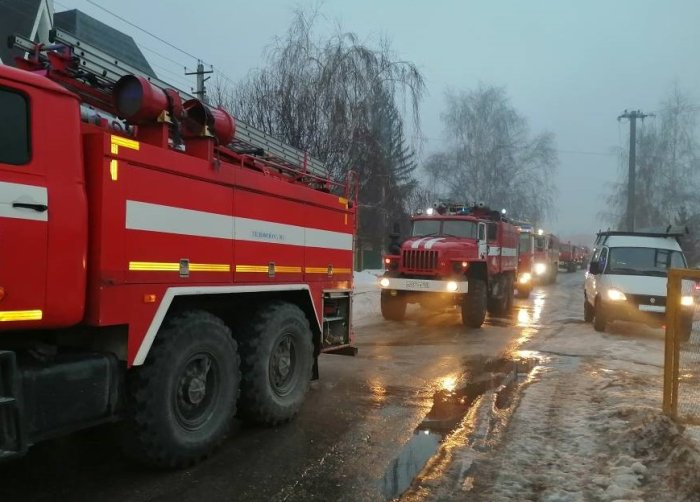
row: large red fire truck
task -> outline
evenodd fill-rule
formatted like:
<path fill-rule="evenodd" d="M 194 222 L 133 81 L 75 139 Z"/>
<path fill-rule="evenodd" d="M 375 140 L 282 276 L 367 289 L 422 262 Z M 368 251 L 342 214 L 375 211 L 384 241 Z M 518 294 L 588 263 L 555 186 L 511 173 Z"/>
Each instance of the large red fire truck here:
<path fill-rule="evenodd" d="M 16 63 L 22 69 L 0 66 L 0 231 L 4 244 L 0 250 L 0 458 L 24 453 L 32 443 L 93 425 L 123 419 L 125 451 L 132 457 L 149 465 L 179 467 L 206 457 L 224 438 L 234 415 L 256 423 L 275 424 L 292 419 L 300 408 L 311 379 L 318 375 L 317 358 L 324 350 L 352 354 L 350 325 L 355 208 L 352 183 L 331 183 L 317 161 L 208 106 L 60 32 L 52 32 L 53 46 L 41 46 L 15 36 L 14 45 L 32 54 Z"/>
<path fill-rule="evenodd" d="M 558 274 L 559 262 L 559 239 L 553 234 L 545 232 L 540 228 L 534 236 L 533 271 L 533 279 L 542 284 L 550 284 L 555 282 Z"/>
<path fill-rule="evenodd" d="M 381 310 L 385 320 L 403 320 L 407 303 L 418 303 L 426 307 L 456 305 L 460 307 L 464 325 L 471 327 L 480 327 L 484 322 L 487 310 L 494 315 L 501 315 L 512 309 L 514 286 L 517 263 L 517 229 L 499 212 L 479 205 L 440 204 L 412 217 L 411 236 L 402 243 L 399 254 L 384 257 L 386 271 L 380 282 L 381 288 Z"/>

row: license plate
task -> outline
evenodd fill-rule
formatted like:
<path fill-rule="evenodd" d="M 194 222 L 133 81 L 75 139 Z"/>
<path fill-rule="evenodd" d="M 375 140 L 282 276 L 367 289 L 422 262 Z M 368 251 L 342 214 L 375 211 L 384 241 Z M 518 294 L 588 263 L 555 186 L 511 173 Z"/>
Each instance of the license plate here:
<path fill-rule="evenodd" d="M 406 287 L 408 288 L 425 289 L 429 289 L 429 283 L 428 281 L 420 280 L 408 280 L 406 283 Z"/>

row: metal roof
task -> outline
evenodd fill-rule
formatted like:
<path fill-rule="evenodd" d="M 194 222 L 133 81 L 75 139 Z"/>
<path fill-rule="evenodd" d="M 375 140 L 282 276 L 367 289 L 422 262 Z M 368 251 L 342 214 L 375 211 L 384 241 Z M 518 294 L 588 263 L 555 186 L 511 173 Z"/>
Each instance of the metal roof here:
<path fill-rule="evenodd" d="M 156 74 L 131 36 L 125 34 L 99 21 L 76 9 L 54 13 L 54 26 L 71 34 L 82 41 L 138 69 L 152 77 L 156 77 Z"/>
<path fill-rule="evenodd" d="M 39 8 L 43 0 L 12 0 L 0 2 L 0 58 L 4 64 L 13 64 L 14 57 L 22 54 L 21 52 L 7 47 L 6 41 L 8 37 L 14 34 L 20 34 L 27 37 L 31 36 L 32 29 L 34 25 L 39 12 Z"/>

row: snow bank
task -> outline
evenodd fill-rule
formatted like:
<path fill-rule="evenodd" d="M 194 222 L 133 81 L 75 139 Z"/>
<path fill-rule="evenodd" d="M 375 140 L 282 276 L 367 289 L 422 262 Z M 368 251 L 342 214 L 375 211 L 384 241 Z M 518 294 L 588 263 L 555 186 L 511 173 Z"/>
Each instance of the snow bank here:
<path fill-rule="evenodd" d="M 379 296 L 380 288 L 377 278 L 385 272 L 382 270 L 364 270 L 354 272 L 353 320 L 355 325 L 361 325 L 366 321 L 380 314 Z"/>

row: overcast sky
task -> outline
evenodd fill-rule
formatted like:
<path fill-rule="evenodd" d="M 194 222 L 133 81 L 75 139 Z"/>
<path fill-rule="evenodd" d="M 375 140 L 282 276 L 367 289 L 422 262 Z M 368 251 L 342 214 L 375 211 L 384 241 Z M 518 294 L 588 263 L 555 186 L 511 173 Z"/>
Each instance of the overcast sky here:
<path fill-rule="evenodd" d="M 629 127 L 615 119 L 625 109 L 655 110 L 674 82 L 690 93 L 695 103 L 700 103 L 700 0 L 478 0 L 327 0 L 320 6 L 329 26 L 336 21 L 371 45 L 381 37 L 389 38 L 398 58 L 413 61 L 425 75 L 428 93 L 421 107 L 423 134 L 429 139 L 424 147 L 424 155 L 441 147 L 441 117 L 445 90 L 473 89 L 479 82 L 505 86 L 515 108 L 527 117 L 533 132 L 548 130 L 555 134 L 560 161 L 557 177 L 558 199 L 550 227 L 561 235 L 588 234 L 608 224 L 597 218 L 610 184 L 619 176 L 619 160 L 613 152 L 623 146 Z M 276 35 L 283 34 L 292 19 L 294 8 L 315 5 L 319 2 L 275 0 L 150 0 L 93 1 L 211 64 L 236 81 L 263 63 L 263 52 Z M 194 60 L 126 24 L 84 0 L 55 0 L 56 11 L 77 8 L 133 36 L 141 45 L 190 67 Z M 163 79 L 183 85 L 179 66 L 147 50 L 143 52 Z"/>

